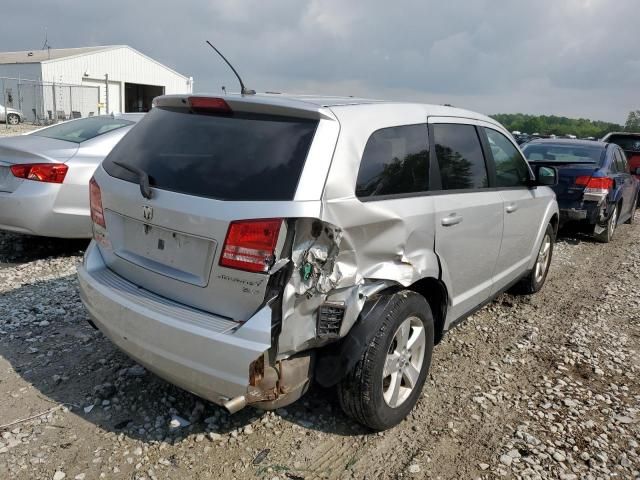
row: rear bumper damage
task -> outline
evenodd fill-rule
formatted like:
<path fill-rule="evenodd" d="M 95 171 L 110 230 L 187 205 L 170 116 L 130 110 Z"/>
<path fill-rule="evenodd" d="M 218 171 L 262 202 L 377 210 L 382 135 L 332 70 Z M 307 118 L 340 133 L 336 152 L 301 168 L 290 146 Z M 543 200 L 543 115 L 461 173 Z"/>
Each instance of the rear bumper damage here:
<path fill-rule="evenodd" d="M 290 219 L 291 232 L 280 255 L 281 259 L 271 272 L 264 305 L 246 321 L 240 322 L 192 308 L 138 287 L 109 269 L 94 241 L 88 248 L 83 266 L 78 269 L 81 297 L 94 324 L 123 351 L 159 376 L 180 387 L 235 412 L 249 405 L 265 409 L 279 408 L 295 401 L 307 391 L 315 374 L 316 355 L 322 362 L 323 385 L 335 384 L 355 357 L 341 353 L 344 360 L 336 370 L 334 360 L 327 361 L 339 344 L 344 348 L 358 344 L 378 327 L 372 321 L 357 322 L 366 304 L 384 290 L 407 285 L 424 274 L 428 265 L 418 268 L 404 255 L 399 255 L 394 271 L 399 280 L 362 276 L 368 272 L 360 270 L 349 232 L 314 218 Z M 339 342 L 349 336 L 354 325 L 360 325 L 350 343 Z"/>
<path fill-rule="evenodd" d="M 592 230 L 596 225 L 606 223 L 608 216 L 607 202 L 603 199 L 599 199 L 596 201 L 583 201 L 570 205 L 563 205 L 560 209 L 560 227 L 571 225 L 589 230 Z"/>
<path fill-rule="evenodd" d="M 271 347 L 271 308 L 267 305 L 242 324 L 181 305 L 139 288 L 107 269 L 99 251 L 93 242 L 86 252 L 84 263 L 78 270 L 81 297 L 93 322 L 116 346 L 157 375 L 182 388 L 217 404 L 225 406 L 232 413 L 250 404 L 264 408 L 277 408 L 297 400 L 309 386 L 313 359 L 311 353 L 277 361 L 273 367 L 268 365 L 268 351 Z"/>

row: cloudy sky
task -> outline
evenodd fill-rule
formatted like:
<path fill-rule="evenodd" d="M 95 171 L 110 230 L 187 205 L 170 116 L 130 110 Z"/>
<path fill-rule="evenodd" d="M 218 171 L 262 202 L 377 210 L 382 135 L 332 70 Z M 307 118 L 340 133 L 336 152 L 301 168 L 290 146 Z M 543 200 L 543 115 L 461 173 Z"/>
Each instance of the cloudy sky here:
<path fill-rule="evenodd" d="M 584 117 L 623 123 L 630 109 L 640 109 L 640 3 L 636 0 L 329 0 L 135 0 L 33 0 L 13 3 L 3 11 L 0 35 L 0 51 L 41 49 L 46 28 L 50 45 L 55 48 L 115 44 L 127 44 L 181 72 L 194 77 L 197 91 L 218 92 L 223 84 L 229 91 L 237 89 L 237 84 L 225 66 L 203 42 L 208 38 L 230 58 L 250 88 L 265 91 L 348 95 L 452 104 L 490 114 L 519 112 Z"/>

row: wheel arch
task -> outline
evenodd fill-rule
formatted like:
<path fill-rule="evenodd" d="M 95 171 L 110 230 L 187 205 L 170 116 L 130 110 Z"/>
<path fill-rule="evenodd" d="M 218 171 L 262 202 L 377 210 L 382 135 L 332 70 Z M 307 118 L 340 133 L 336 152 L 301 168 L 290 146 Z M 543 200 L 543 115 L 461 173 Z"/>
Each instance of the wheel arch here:
<path fill-rule="evenodd" d="M 338 341 L 320 348 L 317 353 L 314 375 L 317 382 L 324 387 L 330 387 L 340 382 L 355 365 L 381 326 L 384 318 L 382 314 L 390 303 L 402 292 L 410 292 L 425 299 L 431 309 L 434 322 L 434 344 L 441 338 L 446 312 L 446 306 L 437 302 L 447 302 L 446 290 L 441 282 L 432 278 L 425 278 L 407 287 L 399 285 L 388 288 L 377 293 L 366 301 L 355 323 L 346 335 Z M 440 313 L 435 313 L 432 301 L 438 306 Z"/>
<path fill-rule="evenodd" d="M 447 287 L 442 281 L 431 277 L 427 277 L 419 280 L 406 288 L 422 295 L 430 306 L 434 321 L 434 336 L 435 344 L 439 343 L 443 336 L 446 317 L 449 304 L 450 304 Z"/>
<path fill-rule="evenodd" d="M 554 236 L 558 237 L 557 236 L 559 228 L 559 215 L 556 213 L 554 213 L 551 218 L 550 221 L 551 224 L 554 230 Z"/>
<path fill-rule="evenodd" d="M 550 224 L 553 226 L 555 235 L 557 236 L 559 225 L 559 209 L 556 201 L 554 201 L 549 203 L 546 210 L 542 221 L 541 221 L 534 245 L 534 247 L 528 266 L 529 271 L 534 267 L 537 257 L 537 253 L 542 243 L 542 241 L 548 225 Z"/>

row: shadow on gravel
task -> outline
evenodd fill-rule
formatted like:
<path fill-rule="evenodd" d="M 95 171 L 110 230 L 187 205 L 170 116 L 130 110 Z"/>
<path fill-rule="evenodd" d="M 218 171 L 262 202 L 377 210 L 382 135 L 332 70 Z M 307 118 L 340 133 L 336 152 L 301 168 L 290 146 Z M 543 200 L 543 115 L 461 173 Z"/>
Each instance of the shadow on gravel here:
<path fill-rule="evenodd" d="M 147 442 L 164 440 L 172 444 L 188 436 L 203 433 L 209 435 L 234 433 L 257 421 L 272 429 L 271 416 L 252 408 L 247 408 L 231 417 L 226 410 L 170 384 L 143 369 L 121 352 L 104 336 L 87 324 L 87 315 L 79 298 L 75 274 L 53 280 L 32 282 L 0 295 L 0 312 L 10 313 L 0 316 L 0 354 L 24 381 L 34 386 L 42 396 L 55 402 L 74 405 L 71 412 L 105 430 Z M 304 398 L 292 405 L 274 412 L 284 420 L 308 429 L 346 436 L 367 434 L 367 430 L 349 419 L 342 413 L 332 390 L 314 388 Z M 183 428 L 170 428 L 170 422 L 175 414 L 191 423 Z M 14 385 L 3 381 L 3 390 L 17 390 L 24 385 L 14 381 Z M 0 423 L 13 421 L 4 410 Z M 34 413 L 35 406 L 30 406 L 27 412 Z"/>
<path fill-rule="evenodd" d="M 51 257 L 55 257 L 75 255 L 85 250 L 89 242 L 89 239 L 60 239 L 56 238 L 32 236 L 5 232 L 0 232 L 0 268 L 6 267 L 9 264 L 18 264 Z"/>
<path fill-rule="evenodd" d="M 572 245 L 577 245 L 583 242 L 595 244 L 601 244 L 593 235 L 580 230 L 574 226 L 569 225 L 564 227 L 558 232 L 557 241 L 566 243 Z M 620 235 L 625 235 L 624 230 L 628 229 L 628 224 L 617 224 L 616 231 L 613 241 Z"/>

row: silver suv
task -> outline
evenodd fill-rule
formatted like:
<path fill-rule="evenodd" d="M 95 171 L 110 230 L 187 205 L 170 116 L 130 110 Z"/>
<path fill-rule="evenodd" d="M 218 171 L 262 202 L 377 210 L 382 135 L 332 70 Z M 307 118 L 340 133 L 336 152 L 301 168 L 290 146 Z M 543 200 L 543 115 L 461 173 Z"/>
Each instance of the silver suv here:
<path fill-rule="evenodd" d="M 492 119 L 468 111 L 440 106 L 334 98 L 259 95 L 214 97 L 164 96 L 156 99 L 153 110 L 123 138 L 95 173 L 90 185 L 94 237 L 79 271 L 81 295 L 94 324 L 126 353 L 166 380 L 235 412 L 248 405 L 270 409 L 290 404 L 306 392 L 313 380 L 324 386 L 337 386 L 339 400 L 347 414 L 373 429 L 386 429 L 400 422 L 416 404 L 428 372 L 433 348 L 445 331 L 506 289 L 528 294 L 538 291 L 544 283 L 551 258 L 559 211 L 551 189 L 557 175 L 553 168 L 530 169 L 508 132 Z"/>

